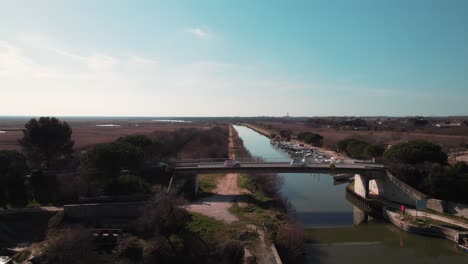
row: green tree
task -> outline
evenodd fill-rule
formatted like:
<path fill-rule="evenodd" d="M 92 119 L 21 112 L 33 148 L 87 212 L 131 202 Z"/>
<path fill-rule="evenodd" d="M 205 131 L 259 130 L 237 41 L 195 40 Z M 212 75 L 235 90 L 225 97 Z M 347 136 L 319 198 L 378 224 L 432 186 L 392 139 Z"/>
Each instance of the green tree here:
<path fill-rule="evenodd" d="M 289 141 L 291 138 L 291 134 L 293 133 L 289 130 L 280 130 L 279 133 L 282 138 L 283 139 Z"/>
<path fill-rule="evenodd" d="M 61 160 L 70 158 L 73 152 L 73 147 L 74 143 L 71 138 L 72 134 L 72 130 L 68 124 L 54 117 L 40 117 L 38 120 L 34 118 L 27 122 L 23 131 L 23 138 L 19 140 L 19 142 L 30 163 L 34 167 L 44 168 L 48 169 L 51 168 L 52 162 L 57 160 Z"/>
<path fill-rule="evenodd" d="M 339 141 L 337 144 L 337 149 L 346 153 L 353 158 L 362 159 L 380 158 L 385 150 L 380 146 L 370 144 L 364 141 L 359 140 L 350 138 Z"/>
<path fill-rule="evenodd" d="M 147 136 L 141 135 L 130 135 L 128 136 L 122 137 L 117 140 L 119 142 L 128 143 L 141 148 L 143 149 L 152 145 L 153 142 Z"/>
<path fill-rule="evenodd" d="M 82 165 L 86 172 L 97 176 L 97 179 L 101 181 L 110 181 L 114 180 L 120 175 L 122 170 L 136 171 L 141 168 L 143 162 L 144 154 L 141 148 L 128 143 L 120 142 L 113 142 L 111 143 L 98 145 L 84 154 L 81 159 Z"/>
<path fill-rule="evenodd" d="M 447 154 L 442 151 L 440 146 L 436 145 L 432 143 L 420 140 L 415 140 L 398 144 L 386 150 L 383 157 L 386 163 L 397 163 L 414 164 L 427 162 L 443 164 L 447 164 Z"/>
<path fill-rule="evenodd" d="M 385 151 L 383 147 L 376 145 L 369 145 L 365 147 L 363 151 L 363 155 L 364 157 L 369 159 L 378 157 L 382 157 L 382 156 L 384 152 Z"/>
<path fill-rule="evenodd" d="M 27 193 L 25 185 L 25 176 L 28 170 L 25 157 L 20 153 L 16 151 L 0 151 L 0 206 L 6 207 L 8 203 L 14 206 L 25 206 L 27 203 Z"/>
<path fill-rule="evenodd" d="M 309 144 L 320 147 L 323 145 L 323 136 L 320 135 L 312 132 L 300 132 L 297 136 L 297 138 Z"/>
<path fill-rule="evenodd" d="M 58 184 L 56 175 L 52 174 L 45 173 L 41 170 L 34 170 L 31 175 L 31 183 L 34 199 L 38 202 L 42 204 L 46 204 L 54 201 L 57 193 L 58 188 Z"/>
<path fill-rule="evenodd" d="M 106 192 L 113 195 L 126 195 L 138 193 L 149 193 L 151 188 L 149 184 L 141 177 L 125 173 L 122 173 L 119 177 L 108 186 Z"/>

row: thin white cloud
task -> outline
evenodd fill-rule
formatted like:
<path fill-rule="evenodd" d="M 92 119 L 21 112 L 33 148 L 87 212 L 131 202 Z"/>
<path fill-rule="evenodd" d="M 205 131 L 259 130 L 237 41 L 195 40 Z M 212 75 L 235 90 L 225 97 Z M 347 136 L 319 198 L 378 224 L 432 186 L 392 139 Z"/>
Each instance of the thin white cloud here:
<path fill-rule="evenodd" d="M 108 55 L 96 53 L 89 56 L 85 56 L 67 51 L 61 49 L 53 48 L 51 50 L 55 52 L 60 55 L 70 58 L 74 60 L 86 63 L 89 69 L 96 71 L 100 71 L 112 68 L 118 65 L 119 61 L 118 59 Z"/>
<path fill-rule="evenodd" d="M 0 113 L 16 115 L 44 114 L 67 115 L 207 115 L 214 109 L 224 109 L 224 103 L 232 106 L 243 103 L 246 95 L 255 98 L 275 97 L 302 89 L 309 89 L 306 85 L 284 79 L 275 81 L 251 65 L 225 63 L 217 61 L 197 61 L 179 64 L 161 62 L 152 58 L 133 54 L 127 55 L 103 54 L 95 51 L 89 55 L 78 52 L 72 52 L 59 46 L 39 47 L 29 47 L 19 43 L 0 41 L 0 89 L 5 100 L 0 106 Z M 34 56 L 35 52 L 48 57 L 46 61 Z M 224 110 L 218 114 L 229 114 L 235 107 Z M 265 102 L 262 109 L 269 109 Z M 185 106 L 175 108 L 176 104 Z"/>
<path fill-rule="evenodd" d="M 206 30 L 199 28 L 189 28 L 185 31 L 197 37 L 198 38 L 205 38 L 209 36 L 208 32 Z"/>

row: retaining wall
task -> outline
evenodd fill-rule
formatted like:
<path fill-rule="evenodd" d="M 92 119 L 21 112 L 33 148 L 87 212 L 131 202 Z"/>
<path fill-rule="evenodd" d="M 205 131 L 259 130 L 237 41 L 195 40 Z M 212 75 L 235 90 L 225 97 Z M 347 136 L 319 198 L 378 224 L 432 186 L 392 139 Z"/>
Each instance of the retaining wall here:
<path fill-rule="evenodd" d="M 423 235 L 434 236 L 444 238 L 452 241 L 456 243 L 460 243 L 464 237 L 466 237 L 468 234 L 467 232 L 460 232 L 456 230 L 436 225 L 430 225 L 425 227 L 421 227 L 411 224 L 407 222 L 401 217 L 400 213 L 393 212 L 385 208 L 384 207 L 383 212 L 384 217 L 397 226 L 402 229 L 408 232 L 415 233 Z"/>
<path fill-rule="evenodd" d="M 65 218 L 75 220 L 90 220 L 110 218 L 135 218 L 139 216 L 143 207 L 146 204 L 143 202 L 129 202 L 125 203 L 104 203 L 86 204 L 82 204 L 64 205 L 64 214 Z"/>
<path fill-rule="evenodd" d="M 397 178 L 387 171 L 384 177 L 374 179 L 369 181 L 369 192 L 378 195 L 389 201 L 415 206 L 416 204 L 416 200 L 426 200 L 427 196 L 408 185 Z"/>
<path fill-rule="evenodd" d="M 428 208 L 437 212 L 442 213 L 449 213 L 460 217 L 467 218 L 468 220 L 468 206 L 467 204 L 457 203 L 454 202 L 435 199 L 428 199 L 427 202 L 427 208 Z"/>

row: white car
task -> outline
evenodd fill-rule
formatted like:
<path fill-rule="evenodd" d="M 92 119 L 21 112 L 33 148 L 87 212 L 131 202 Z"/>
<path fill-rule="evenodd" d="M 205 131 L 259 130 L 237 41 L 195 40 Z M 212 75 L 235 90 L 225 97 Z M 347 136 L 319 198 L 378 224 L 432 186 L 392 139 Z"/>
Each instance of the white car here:
<path fill-rule="evenodd" d="M 240 167 L 240 165 L 237 161 L 233 160 L 227 160 L 224 162 L 224 166 L 227 167 Z"/>
<path fill-rule="evenodd" d="M 300 159 L 293 159 L 292 161 L 291 159 L 290 166 L 299 167 L 306 167 L 307 165 L 303 159 L 302 160 Z"/>

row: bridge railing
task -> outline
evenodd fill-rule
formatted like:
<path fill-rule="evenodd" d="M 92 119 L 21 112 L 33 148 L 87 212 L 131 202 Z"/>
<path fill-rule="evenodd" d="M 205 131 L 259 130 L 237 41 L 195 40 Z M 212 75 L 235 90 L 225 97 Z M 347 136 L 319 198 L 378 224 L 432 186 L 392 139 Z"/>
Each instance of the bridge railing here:
<path fill-rule="evenodd" d="M 276 162 L 289 162 L 292 160 L 289 158 L 262 158 L 264 159 L 256 158 L 236 158 L 235 160 L 242 163 L 247 162 L 257 163 Z M 178 160 L 173 162 L 177 164 L 180 163 L 207 163 L 220 162 L 224 162 L 229 159 L 227 158 L 201 158 L 199 159 Z"/>

